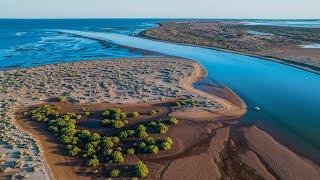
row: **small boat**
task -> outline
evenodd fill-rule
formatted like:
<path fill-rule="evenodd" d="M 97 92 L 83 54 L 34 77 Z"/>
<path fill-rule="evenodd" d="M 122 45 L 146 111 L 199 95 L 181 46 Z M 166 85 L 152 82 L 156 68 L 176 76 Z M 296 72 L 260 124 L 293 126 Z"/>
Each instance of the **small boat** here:
<path fill-rule="evenodd" d="M 256 111 L 260 111 L 260 107 L 256 106 L 255 105 L 252 109 Z"/>

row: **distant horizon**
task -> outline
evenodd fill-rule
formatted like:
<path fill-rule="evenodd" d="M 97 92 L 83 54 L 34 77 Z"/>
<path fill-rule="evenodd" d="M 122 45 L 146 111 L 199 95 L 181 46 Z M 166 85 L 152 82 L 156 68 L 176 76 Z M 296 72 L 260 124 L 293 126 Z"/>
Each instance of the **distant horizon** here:
<path fill-rule="evenodd" d="M 66 20 L 71 19 L 69 20 L 76 19 L 178 19 L 176 20 L 182 19 L 180 20 L 189 19 L 209 20 L 320 20 L 320 16 L 319 18 L 209 18 L 203 17 L 205 18 L 199 17 L 192 17 L 194 18 L 182 17 L 177 18 L 175 17 L 131 17 L 76 17 L 56 18 L 52 18 L 48 17 L 42 18 L 22 17 L 14 18 L 16 17 L 11 18 L 9 17 L 4 18 L 0 17 L 0 19 L 6 19 L 11 20 L 9 19 L 16 20 L 60 20 Z"/>
<path fill-rule="evenodd" d="M 89 19 L 122 18 L 165 19 L 173 18 L 184 19 L 270 19 L 320 19 L 319 9 L 320 5 L 320 0 L 270 0 L 266 1 L 246 0 L 226 0 L 222 1 L 216 0 L 200 0 L 196 1 L 188 0 L 164 0 L 160 1 L 140 0 L 89 0 L 91 1 L 83 0 L 30 0 L 26 1 L 16 0 L 0 0 L 0 18 L 11 19 Z"/>

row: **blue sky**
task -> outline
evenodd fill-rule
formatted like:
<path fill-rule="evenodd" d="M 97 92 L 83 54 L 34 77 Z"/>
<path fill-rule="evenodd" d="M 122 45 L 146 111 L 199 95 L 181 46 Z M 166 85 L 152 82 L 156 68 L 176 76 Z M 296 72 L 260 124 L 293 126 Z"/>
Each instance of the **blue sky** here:
<path fill-rule="evenodd" d="M 0 0 L 0 18 L 119 18 L 132 17 L 163 18 L 170 17 L 177 18 L 181 17 L 190 18 L 278 18 L 320 18 L 320 0 Z"/>

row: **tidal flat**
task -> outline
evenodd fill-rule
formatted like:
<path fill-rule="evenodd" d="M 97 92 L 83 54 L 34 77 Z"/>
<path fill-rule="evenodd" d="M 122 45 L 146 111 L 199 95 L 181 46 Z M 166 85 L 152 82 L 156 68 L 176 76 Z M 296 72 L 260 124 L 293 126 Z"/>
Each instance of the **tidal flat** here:
<path fill-rule="evenodd" d="M 136 162 L 143 162 L 148 168 L 147 179 L 219 179 L 223 178 L 252 179 L 301 179 L 305 178 L 316 179 L 320 176 L 318 166 L 314 163 L 297 154 L 274 140 L 271 136 L 254 126 L 244 126 L 238 124 L 238 119 L 248 111 L 246 105 L 234 92 L 221 89 L 217 95 L 213 92 L 208 94 L 192 87 L 194 83 L 204 78 L 207 74 L 205 69 L 196 62 L 184 59 L 167 57 L 136 58 L 78 62 L 2 71 L 0 75 L 2 117 L 1 128 L 1 161 L 2 177 L 24 177 L 48 179 L 90 179 L 94 177 L 100 179 L 116 176 L 123 178 L 136 177 Z M 61 139 L 51 133 L 53 128 L 49 128 L 49 115 L 53 112 L 59 117 L 72 117 L 76 131 L 89 132 L 98 138 L 93 165 L 85 150 L 80 148 L 79 154 L 70 153 Z M 100 155 L 105 150 L 123 154 L 123 161 L 110 160 Z M 103 140 L 112 137 L 119 137 L 120 141 L 108 149 L 104 149 Z M 122 118 L 117 120 L 110 118 L 109 114 L 113 109 L 121 109 Z M 36 116 L 37 110 L 45 107 L 50 109 L 50 113 L 42 116 Z M 170 137 L 170 148 L 161 148 L 162 140 Z M 133 142 L 146 144 L 146 148 L 135 146 Z M 125 132 L 136 132 L 131 136 L 120 136 Z M 159 131 L 153 127 L 162 127 Z M 145 129 L 142 134 L 140 129 Z"/>

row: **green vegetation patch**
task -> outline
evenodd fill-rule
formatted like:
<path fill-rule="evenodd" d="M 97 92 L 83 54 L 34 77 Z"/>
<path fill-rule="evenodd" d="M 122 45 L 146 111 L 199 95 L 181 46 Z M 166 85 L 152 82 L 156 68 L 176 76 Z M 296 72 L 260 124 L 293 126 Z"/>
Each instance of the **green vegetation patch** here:
<path fill-rule="evenodd" d="M 100 125 L 115 129 L 121 129 L 113 136 L 103 136 L 97 133 L 94 133 L 88 130 L 78 129 L 77 126 L 83 117 L 82 115 L 71 112 L 64 114 L 60 114 L 56 108 L 45 105 L 24 113 L 29 119 L 46 124 L 52 135 L 56 137 L 70 156 L 76 157 L 80 157 L 85 160 L 88 167 L 95 167 L 96 172 L 101 172 L 96 168 L 102 168 L 102 166 L 109 163 L 120 164 L 124 163 L 126 156 L 138 154 L 156 154 L 162 151 L 166 151 L 171 149 L 173 145 L 173 140 L 169 137 L 162 139 L 156 139 L 150 136 L 149 133 L 153 133 L 164 134 L 169 130 L 169 126 L 178 125 L 178 120 L 174 118 L 171 118 L 167 120 L 157 120 L 144 123 L 138 123 L 131 129 L 123 129 L 128 123 L 127 119 L 127 114 L 118 108 L 112 108 L 103 112 L 102 115 L 104 119 Z M 140 161 L 133 167 L 135 168 L 128 169 L 133 178 L 138 177 L 146 177 L 149 172 L 147 165 Z M 107 175 L 112 178 L 121 176 L 120 170 L 114 169 Z M 94 113 L 94 112 L 88 109 L 83 109 L 82 113 L 85 117 Z M 129 114 L 130 117 L 135 118 L 139 116 L 139 112 L 134 112 Z M 133 143 L 127 143 L 125 142 L 130 139 Z"/>

